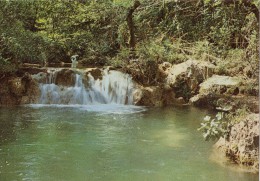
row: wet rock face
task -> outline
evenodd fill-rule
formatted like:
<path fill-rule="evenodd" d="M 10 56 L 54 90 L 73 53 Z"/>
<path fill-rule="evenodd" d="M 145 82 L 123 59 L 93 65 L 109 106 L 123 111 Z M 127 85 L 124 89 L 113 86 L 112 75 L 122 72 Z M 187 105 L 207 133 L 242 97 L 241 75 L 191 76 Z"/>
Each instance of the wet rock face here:
<path fill-rule="evenodd" d="M 245 120 L 238 123 L 232 126 L 230 134 L 226 139 L 222 138 L 215 144 L 215 147 L 219 150 L 225 153 L 227 157 L 231 159 L 234 162 L 241 165 L 246 166 L 250 169 L 255 172 L 258 172 L 259 166 L 259 114 L 249 114 L 245 119 Z"/>
<path fill-rule="evenodd" d="M 69 69 L 63 69 L 59 71 L 58 70 L 55 78 L 55 84 L 69 87 L 72 86 L 76 85 L 75 84 L 75 72 L 73 70 Z"/>
<path fill-rule="evenodd" d="M 48 73 L 43 72 L 39 72 L 39 73 L 32 75 L 32 78 L 39 83 L 46 83 L 47 81 L 47 77 L 48 79 L 47 74 Z"/>
<path fill-rule="evenodd" d="M 28 73 L 26 73 L 21 77 L 13 76 L 7 77 L 4 79 L 0 81 L 1 86 L 0 87 L 0 95 L 1 93 L 0 100 L 0 104 L 3 105 L 15 105 L 27 103 L 33 103 L 37 102 L 40 93 L 39 89 L 38 84 Z"/>
<path fill-rule="evenodd" d="M 23 76 L 22 81 L 25 86 L 25 92 L 22 97 L 21 102 L 21 104 L 23 104 L 36 103 L 38 100 L 40 93 L 39 86 L 37 82 L 32 78 L 30 74 L 29 75 L 28 73 Z"/>
<path fill-rule="evenodd" d="M 18 96 L 22 96 L 25 92 L 25 85 L 22 81 L 22 78 L 18 77 L 11 79 L 8 81 L 8 87 L 10 91 L 10 93 L 14 94 L 13 95 L 17 97 Z"/>
<path fill-rule="evenodd" d="M 184 101 L 180 99 L 176 99 L 175 96 L 174 92 L 171 90 L 164 89 L 158 86 L 150 86 L 148 87 L 143 87 L 136 90 L 134 94 L 134 104 L 138 105 L 147 106 L 153 106 L 157 107 L 169 105 L 178 104 L 182 104 L 186 103 Z"/>
<path fill-rule="evenodd" d="M 87 70 L 86 75 L 90 73 L 93 77 L 95 80 L 100 79 L 101 81 L 103 74 L 102 76 L 102 71 L 98 68 L 93 68 L 89 70 Z"/>
<path fill-rule="evenodd" d="M 162 104 L 163 104 L 161 99 L 162 95 L 162 90 L 157 86 L 153 86 L 149 87 L 145 87 L 141 89 L 141 93 L 137 96 L 140 96 L 138 97 L 135 96 L 136 106 L 137 105 L 154 106 L 162 106 Z"/>

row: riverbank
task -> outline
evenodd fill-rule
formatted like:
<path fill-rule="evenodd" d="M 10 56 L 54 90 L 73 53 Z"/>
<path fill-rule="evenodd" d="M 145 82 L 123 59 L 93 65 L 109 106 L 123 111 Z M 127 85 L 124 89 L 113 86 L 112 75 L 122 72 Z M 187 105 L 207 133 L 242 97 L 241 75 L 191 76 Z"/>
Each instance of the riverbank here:
<path fill-rule="evenodd" d="M 258 91 L 257 87 L 252 86 L 254 80 L 249 80 L 242 76 L 233 77 L 224 75 L 217 75 L 216 66 L 208 62 L 193 60 L 189 60 L 179 64 L 171 64 L 167 62 L 149 67 L 149 70 L 140 68 L 140 62 L 137 60 L 130 63 L 127 67 L 118 70 L 130 74 L 134 81 L 133 104 L 143 106 L 157 107 L 181 105 L 190 105 L 202 108 L 231 113 L 241 108 L 245 108 L 259 117 L 259 104 L 257 95 Z M 45 83 L 49 77 L 48 68 L 30 67 L 23 67 L 15 74 L 7 76 L 3 76 L 0 80 L 0 89 L 1 95 L 0 100 L 0 104 L 9 106 L 23 104 L 37 103 L 40 95 L 39 83 Z M 249 170 L 257 171 L 259 166 L 258 157 L 258 152 L 259 146 L 255 140 L 259 139 L 259 131 L 253 134 L 251 129 L 244 129 L 245 126 L 237 126 L 235 123 L 230 130 L 231 137 L 221 138 L 215 148 L 237 164 L 248 166 Z M 106 68 L 84 68 L 80 70 L 68 68 L 59 68 L 53 76 L 56 80 L 52 83 L 65 87 L 74 86 L 75 82 L 75 75 L 83 70 L 83 82 L 89 85 L 89 80 L 88 73 L 92 76 L 94 80 L 102 79 L 105 70 L 109 71 L 115 69 L 111 67 Z M 254 119 L 254 125 L 251 125 L 252 129 L 259 126 L 259 119 Z M 234 128 L 238 133 L 243 130 L 243 136 L 235 136 L 233 132 Z M 244 144 L 240 144 L 241 141 L 246 143 L 246 149 Z M 241 121 L 242 122 L 247 122 L 248 118 Z M 229 141 L 232 137 L 233 141 Z M 235 140 L 237 142 L 234 147 Z"/>

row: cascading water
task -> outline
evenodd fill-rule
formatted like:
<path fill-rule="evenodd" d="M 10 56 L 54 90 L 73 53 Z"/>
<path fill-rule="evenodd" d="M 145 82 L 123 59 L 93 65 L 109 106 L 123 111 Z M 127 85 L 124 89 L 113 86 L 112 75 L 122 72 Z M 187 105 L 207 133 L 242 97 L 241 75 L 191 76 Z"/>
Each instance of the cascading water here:
<path fill-rule="evenodd" d="M 57 73 L 61 70 L 59 69 L 50 69 L 48 75 L 47 82 L 40 85 L 41 94 L 39 102 L 41 104 L 77 104 L 81 105 L 102 104 L 126 104 L 130 105 L 133 104 L 133 97 L 134 85 L 130 76 L 117 71 L 105 69 L 102 73 L 103 74 L 102 79 L 95 79 L 89 72 L 86 77 L 83 72 L 75 71 L 75 82 L 74 86 L 69 86 L 57 85 L 56 82 Z"/>

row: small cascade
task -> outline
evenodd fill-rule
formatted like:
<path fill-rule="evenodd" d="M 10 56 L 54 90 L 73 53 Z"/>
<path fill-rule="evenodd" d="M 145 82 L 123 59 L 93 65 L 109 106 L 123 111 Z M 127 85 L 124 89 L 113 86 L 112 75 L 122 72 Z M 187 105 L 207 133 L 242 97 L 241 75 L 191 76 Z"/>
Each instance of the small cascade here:
<path fill-rule="evenodd" d="M 131 77 L 127 74 L 124 74 L 118 71 L 111 70 L 105 69 L 102 73 L 102 79 L 96 79 L 92 76 L 90 72 L 78 71 L 80 70 L 75 71 L 72 78 L 73 78 L 74 85 L 59 85 L 57 75 L 62 69 L 49 69 L 46 83 L 41 83 L 40 86 L 41 94 L 39 102 L 41 104 L 77 104 L 81 105 L 102 104 L 126 104 L 130 105 L 133 104 L 133 98 L 134 84 Z"/>

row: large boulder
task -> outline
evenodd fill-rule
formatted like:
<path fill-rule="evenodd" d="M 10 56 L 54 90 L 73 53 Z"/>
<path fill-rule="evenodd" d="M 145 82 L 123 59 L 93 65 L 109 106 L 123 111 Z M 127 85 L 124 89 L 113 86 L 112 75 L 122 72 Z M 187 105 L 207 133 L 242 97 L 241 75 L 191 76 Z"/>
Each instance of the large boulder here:
<path fill-rule="evenodd" d="M 242 106 L 247 106 L 251 112 L 258 113 L 259 111 L 259 102 L 257 98 L 258 97 L 252 96 L 244 95 L 239 92 L 241 92 L 240 88 L 243 83 L 242 79 L 238 77 L 234 77 L 214 75 L 199 85 L 200 86 L 199 93 L 196 95 L 190 98 L 190 103 L 196 106 L 201 107 L 206 107 L 219 110 L 222 111 L 234 111 L 237 109 L 242 108 Z"/>
<path fill-rule="evenodd" d="M 174 65 L 170 67 L 167 65 L 162 66 L 161 70 L 165 69 L 165 73 L 164 74 L 166 77 L 165 82 L 165 86 L 173 88 L 176 94 L 176 97 L 183 97 L 188 102 L 189 98 L 198 93 L 199 89 L 199 84 L 201 83 L 208 78 L 211 77 L 214 71 L 215 67 L 214 65 L 208 62 L 203 62 L 195 60 L 188 60 L 188 61 L 178 64 Z"/>
<path fill-rule="evenodd" d="M 55 72 L 55 83 L 56 85 L 60 85 L 70 87 L 75 85 L 75 74 L 74 70 L 68 69 L 62 69 L 60 70 Z"/>
<path fill-rule="evenodd" d="M 22 81 L 22 78 L 20 77 L 16 77 L 11 79 L 8 81 L 8 87 L 10 91 L 10 93 L 14 94 L 12 95 L 16 97 L 21 96 L 25 93 L 25 85 Z"/>
<path fill-rule="evenodd" d="M 0 105 L 15 105 L 19 104 L 19 101 L 17 97 L 19 97 L 19 95 L 21 95 L 24 90 L 24 86 L 22 85 L 21 84 L 21 79 L 15 76 L 11 76 L 5 75 L 1 77 L 0 82 Z M 15 90 L 12 90 L 13 89 Z"/>
<path fill-rule="evenodd" d="M 166 89 L 162 88 L 164 87 L 156 86 L 151 86 L 147 87 L 142 87 L 135 90 L 134 95 L 134 104 L 138 105 L 147 106 L 153 106 L 157 107 L 162 106 L 180 104 L 184 104 L 185 102 L 181 98 L 177 99 L 176 100 L 174 91 Z"/>
<path fill-rule="evenodd" d="M 223 153 L 230 159 L 234 162 L 240 165 L 247 166 L 251 171 L 258 172 L 259 166 L 259 114 L 248 114 L 250 115 L 246 116 L 244 120 L 232 126 L 230 133 L 227 138 L 221 138 L 214 146 L 215 148 Z"/>
<path fill-rule="evenodd" d="M 91 77 L 92 75 L 95 80 L 100 79 L 101 80 L 103 75 L 102 72 L 103 71 L 99 68 L 88 68 L 86 72 L 86 76 L 85 76 L 86 78 L 88 74 L 91 74 Z"/>
<path fill-rule="evenodd" d="M 229 105 L 230 101 L 230 95 L 228 96 L 223 95 L 227 93 L 230 94 L 238 94 L 239 91 L 238 88 L 241 82 L 239 78 L 226 76 L 213 75 L 213 76 L 209 78 L 199 85 L 200 89 L 198 94 L 190 98 L 189 101 L 192 104 L 199 107 L 209 107 L 214 109 L 221 106 L 224 111 L 230 111 L 233 105 Z M 218 104 L 221 102 L 225 102 L 220 105 Z M 223 99 L 226 101 L 219 101 L 217 100 L 222 100 Z M 231 103 L 233 102 L 232 100 Z"/>
<path fill-rule="evenodd" d="M 213 76 L 207 79 L 207 80 L 200 84 L 200 86 L 199 93 L 203 93 L 214 92 L 217 94 L 226 94 L 237 95 L 239 92 L 239 87 L 242 83 L 242 80 L 238 77 L 223 76 L 217 75 L 213 75 Z"/>
<path fill-rule="evenodd" d="M 151 86 L 149 87 L 144 87 L 138 90 L 134 95 L 134 102 L 136 105 L 153 106 L 161 106 L 163 105 L 162 96 L 162 89 L 160 87 L 156 86 Z"/>
<path fill-rule="evenodd" d="M 139 105 L 147 105 L 151 106 L 179 104 L 184 104 L 188 102 L 189 98 L 198 93 L 199 89 L 199 84 L 208 78 L 213 74 L 215 67 L 214 65 L 208 62 L 203 62 L 195 60 L 189 60 L 185 62 L 179 64 L 173 65 L 168 62 L 164 62 L 161 64 L 156 65 L 148 61 L 146 62 L 147 66 L 144 66 L 140 60 L 135 60 L 130 63 L 127 67 L 127 71 L 126 72 L 132 75 L 134 81 L 135 81 L 145 87 L 141 89 L 140 94 L 138 94 L 140 98 L 135 102 Z"/>
<path fill-rule="evenodd" d="M 38 84 L 31 76 L 30 74 L 26 73 L 21 77 L 15 76 L 9 76 L 5 77 L 1 80 L 0 81 L 0 105 L 15 105 L 27 103 L 36 103 L 38 99 L 40 92 Z"/>

